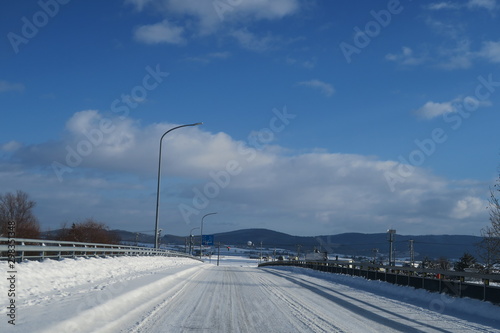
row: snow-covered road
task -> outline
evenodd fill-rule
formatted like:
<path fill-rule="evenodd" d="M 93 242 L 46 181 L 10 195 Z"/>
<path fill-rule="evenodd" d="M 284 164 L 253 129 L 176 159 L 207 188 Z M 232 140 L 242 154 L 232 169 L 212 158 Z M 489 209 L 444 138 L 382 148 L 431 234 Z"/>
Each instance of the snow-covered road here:
<path fill-rule="evenodd" d="M 236 332 L 500 332 L 500 307 L 474 300 L 455 299 L 410 288 L 394 286 L 380 282 L 296 268 L 257 268 L 255 263 L 228 257 L 219 266 L 181 258 L 135 258 L 120 258 L 65 260 L 61 262 L 50 261 L 18 264 L 19 293 L 15 327 L 7 324 L 4 297 L 0 299 L 2 306 L 0 332 Z M 1 284 L 1 296 L 6 295 L 5 285 Z"/>

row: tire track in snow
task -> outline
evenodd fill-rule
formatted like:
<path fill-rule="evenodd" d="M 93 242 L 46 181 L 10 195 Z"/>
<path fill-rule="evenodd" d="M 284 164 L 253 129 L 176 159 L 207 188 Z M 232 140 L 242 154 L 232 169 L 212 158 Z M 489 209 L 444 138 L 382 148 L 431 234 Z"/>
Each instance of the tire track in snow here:
<path fill-rule="evenodd" d="M 169 275 L 147 285 L 136 288 L 109 300 L 95 307 L 80 312 L 76 315 L 46 329 L 42 332 L 70 332 L 74 333 L 87 332 L 106 332 L 114 333 L 119 331 L 125 326 L 130 326 L 130 322 L 131 318 L 137 318 L 142 313 L 146 312 L 171 294 L 184 276 L 191 274 L 199 269 L 199 267 L 191 267 L 174 274 Z M 159 293 L 157 291 L 164 291 Z"/>
<path fill-rule="evenodd" d="M 476 325 L 462 320 L 458 322 L 455 318 L 446 316 L 392 299 L 378 298 L 376 303 L 385 302 L 386 308 L 362 300 L 305 279 L 295 274 L 288 274 L 271 269 L 270 268 L 269 272 L 275 275 L 280 276 L 300 286 L 308 289 L 319 295 L 339 304 L 356 314 L 364 313 L 364 318 L 372 320 L 378 324 L 383 324 L 390 328 L 406 332 L 444 332 L 446 333 L 464 331 L 462 332 L 492 332 L 483 326 Z M 390 310 L 389 306 L 393 306 L 394 310 Z"/>
<path fill-rule="evenodd" d="M 184 292 L 186 288 L 190 287 L 190 283 L 200 275 L 206 267 L 201 266 L 199 270 L 175 286 L 167 292 L 169 295 L 163 299 L 161 303 L 154 307 L 154 309 L 146 314 L 141 320 L 137 322 L 135 327 L 126 330 L 132 332 L 136 333 L 145 332 L 149 332 L 149 327 L 154 326 L 158 318 L 158 314 L 171 302 L 177 297 L 179 297 Z"/>
<path fill-rule="evenodd" d="M 283 307 L 284 303 L 271 301 L 278 299 L 255 277 L 263 272 L 255 268 L 223 267 L 210 266 L 195 278 L 190 280 L 178 296 L 165 304 L 151 319 L 136 332 L 217 332 L 233 333 L 246 332 L 306 332 L 307 326 L 298 323 L 296 319 Z M 323 330 L 314 330 L 318 332 L 327 332 Z"/>
<path fill-rule="evenodd" d="M 277 297 L 286 304 L 286 306 L 290 308 L 294 316 L 313 332 L 337 333 L 348 332 L 328 321 L 317 313 L 314 308 L 310 308 L 299 302 L 287 291 L 282 290 L 284 286 L 276 284 L 273 280 L 269 279 L 260 274 L 259 279 L 266 292 Z"/>

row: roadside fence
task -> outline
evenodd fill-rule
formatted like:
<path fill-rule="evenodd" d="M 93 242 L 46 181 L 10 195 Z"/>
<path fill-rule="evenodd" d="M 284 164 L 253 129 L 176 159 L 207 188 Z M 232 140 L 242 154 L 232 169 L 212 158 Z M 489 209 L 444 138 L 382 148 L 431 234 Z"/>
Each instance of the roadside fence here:
<path fill-rule="evenodd" d="M 363 277 L 370 280 L 379 280 L 398 285 L 413 287 L 417 289 L 421 288 L 433 292 L 443 293 L 457 297 L 467 297 L 487 301 L 500 305 L 500 274 L 484 274 L 469 272 L 463 272 L 444 270 L 380 265 L 367 262 L 356 262 L 348 260 L 306 261 L 297 260 L 299 261 L 278 261 L 266 262 L 259 264 L 259 267 L 275 266 L 294 266 L 308 268 L 325 272 L 350 275 Z"/>

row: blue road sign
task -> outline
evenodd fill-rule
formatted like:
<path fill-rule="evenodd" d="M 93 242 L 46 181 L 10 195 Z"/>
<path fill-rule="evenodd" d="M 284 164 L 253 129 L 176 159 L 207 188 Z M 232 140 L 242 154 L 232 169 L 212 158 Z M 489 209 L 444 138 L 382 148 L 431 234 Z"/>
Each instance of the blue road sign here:
<path fill-rule="evenodd" d="M 214 235 L 203 235 L 202 238 L 202 245 L 207 246 L 213 246 L 214 244 Z"/>

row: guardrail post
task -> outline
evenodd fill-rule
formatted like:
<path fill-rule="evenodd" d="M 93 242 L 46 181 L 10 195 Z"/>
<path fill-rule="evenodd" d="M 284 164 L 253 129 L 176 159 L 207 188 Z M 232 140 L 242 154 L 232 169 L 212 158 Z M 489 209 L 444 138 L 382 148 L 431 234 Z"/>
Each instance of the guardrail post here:
<path fill-rule="evenodd" d="M 44 261 L 45 257 L 45 252 L 43 249 L 40 254 L 40 258 L 41 257 L 40 261 Z M 42 243 L 42 246 L 46 246 L 45 243 Z"/>
<path fill-rule="evenodd" d="M 483 301 L 486 301 L 487 291 L 487 286 L 489 286 L 489 279 L 485 279 L 483 280 L 484 284 L 484 288 Z"/>
<path fill-rule="evenodd" d="M 21 246 L 23 247 L 23 250 L 21 250 L 21 261 L 19 262 L 23 262 L 24 260 L 24 242 L 21 242 Z"/>

